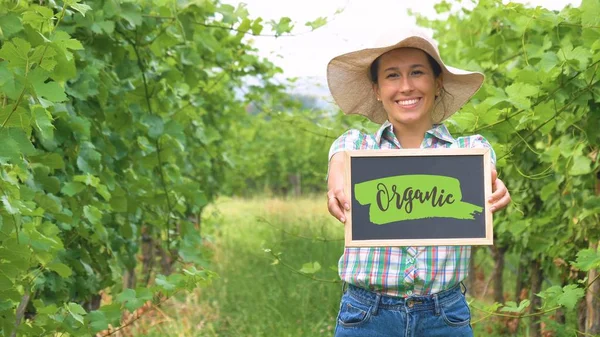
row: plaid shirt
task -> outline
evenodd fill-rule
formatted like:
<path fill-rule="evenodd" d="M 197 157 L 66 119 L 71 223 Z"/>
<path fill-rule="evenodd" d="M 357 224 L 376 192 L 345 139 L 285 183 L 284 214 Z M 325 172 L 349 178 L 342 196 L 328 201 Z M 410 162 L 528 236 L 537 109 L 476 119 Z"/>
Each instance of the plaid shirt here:
<path fill-rule="evenodd" d="M 426 295 L 439 292 L 455 286 L 467 277 L 469 262 L 471 254 L 471 246 L 430 246 L 426 247 L 346 247 L 338 265 L 339 275 L 342 280 L 356 286 L 394 296 Z M 350 130 L 343 134 L 332 144 L 329 154 L 330 159 L 335 153 L 346 150 L 371 149 L 399 149 L 401 146 L 393 131 L 393 125 L 387 120 L 375 134 L 366 134 L 356 130 Z M 486 139 L 480 135 L 476 135 L 454 139 L 443 124 L 434 125 L 425 135 L 421 148 L 490 148 L 492 161 L 495 165 L 495 153 Z"/>

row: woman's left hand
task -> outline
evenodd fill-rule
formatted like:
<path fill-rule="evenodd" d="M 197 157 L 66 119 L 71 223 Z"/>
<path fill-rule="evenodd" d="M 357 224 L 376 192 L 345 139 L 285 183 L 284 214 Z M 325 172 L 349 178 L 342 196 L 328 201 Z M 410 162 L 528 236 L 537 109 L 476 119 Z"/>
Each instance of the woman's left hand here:
<path fill-rule="evenodd" d="M 510 194 L 504 183 L 501 179 L 497 178 L 497 171 L 494 169 L 492 169 L 492 194 L 488 201 L 492 203 L 492 205 L 490 209 L 493 213 L 504 208 L 510 203 L 511 199 Z"/>

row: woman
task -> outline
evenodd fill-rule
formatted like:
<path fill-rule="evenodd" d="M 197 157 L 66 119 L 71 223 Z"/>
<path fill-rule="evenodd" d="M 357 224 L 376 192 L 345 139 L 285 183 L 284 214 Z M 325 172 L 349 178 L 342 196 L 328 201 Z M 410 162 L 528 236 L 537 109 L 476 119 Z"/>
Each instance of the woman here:
<path fill-rule="evenodd" d="M 421 31 L 411 31 L 382 39 L 376 48 L 365 49 L 342 55 L 331 60 L 328 66 L 328 84 L 334 100 L 346 114 L 362 114 L 383 126 L 374 134 L 366 134 L 352 129 L 339 137 L 331 146 L 328 182 L 328 212 L 344 223 L 344 209 L 349 210 L 350 200 L 344 193 L 343 156 L 339 153 L 345 150 L 454 147 L 469 148 L 485 147 L 491 149 L 493 165 L 495 165 L 495 154 L 486 139 L 479 135 L 453 138 L 442 122 L 458 110 L 481 87 L 484 78 L 482 74 L 449 67 L 442 62 L 435 42 Z M 338 265 L 340 277 L 348 286 L 341 302 L 336 329 L 336 336 L 471 336 L 470 312 L 460 285 L 467 275 L 471 251 L 471 246 L 439 246 L 435 247 L 347 247 Z M 492 167 L 492 183 L 491 210 L 495 212 L 507 206 L 511 195 Z"/>

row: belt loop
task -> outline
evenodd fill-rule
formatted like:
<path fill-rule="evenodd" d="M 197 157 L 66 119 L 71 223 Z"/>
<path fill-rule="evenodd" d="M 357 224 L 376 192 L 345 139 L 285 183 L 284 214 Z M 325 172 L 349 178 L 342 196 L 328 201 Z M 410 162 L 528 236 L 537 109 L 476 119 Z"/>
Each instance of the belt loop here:
<path fill-rule="evenodd" d="M 378 314 L 378 309 L 381 299 L 381 295 L 380 293 L 376 293 L 375 303 L 372 310 L 372 315 L 375 316 Z"/>
<path fill-rule="evenodd" d="M 440 315 L 441 311 L 439 303 L 438 296 L 437 294 L 433 294 L 432 296 L 433 298 L 435 310 L 435 315 L 438 316 Z"/>
<path fill-rule="evenodd" d="M 467 289 L 466 285 L 461 281 L 460 284 L 461 291 L 463 295 L 466 295 Z"/>

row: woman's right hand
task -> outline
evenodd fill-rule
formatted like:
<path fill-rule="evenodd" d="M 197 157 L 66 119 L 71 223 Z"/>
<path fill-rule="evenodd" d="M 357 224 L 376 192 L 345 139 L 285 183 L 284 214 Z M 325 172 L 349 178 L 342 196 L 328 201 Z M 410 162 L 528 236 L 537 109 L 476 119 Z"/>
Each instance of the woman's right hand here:
<path fill-rule="evenodd" d="M 329 213 L 344 224 L 346 220 L 345 215 L 345 210 L 350 210 L 350 203 L 344 192 L 344 157 L 343 153 L 336 153 L 330 160 L 329 165 L 327 201 Z"/>

